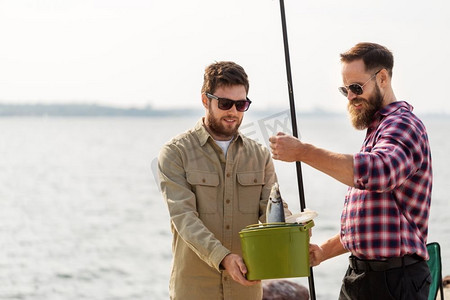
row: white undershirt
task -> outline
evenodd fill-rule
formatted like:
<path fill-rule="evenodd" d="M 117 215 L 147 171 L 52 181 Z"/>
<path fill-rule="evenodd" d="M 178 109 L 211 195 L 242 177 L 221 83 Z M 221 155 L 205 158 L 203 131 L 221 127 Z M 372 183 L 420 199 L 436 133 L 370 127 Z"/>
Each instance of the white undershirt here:
<path fill-rule="evenodd" d="M 228 148 L 232 140 L 231 138 L 230 140 L 226 141 L 221 141 L 215 140 L 216 144 L 222 149 L 225 157 L 226 157 Z"/>

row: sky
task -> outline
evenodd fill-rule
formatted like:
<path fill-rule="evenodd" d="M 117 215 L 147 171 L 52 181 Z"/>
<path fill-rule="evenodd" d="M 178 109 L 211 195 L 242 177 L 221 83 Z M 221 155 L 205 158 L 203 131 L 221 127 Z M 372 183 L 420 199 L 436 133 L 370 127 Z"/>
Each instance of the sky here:
<path fill-rule="evenodd" d="M 244 67 L 250 79 L 249 95 L 254 109 L 288 109 L 289 105 L 279 0 L 158 0 L 0 0 L 0 103 L 76 103 L 109 105 L 123 107 L 139 107 L 150 106 L 157 109 L 201 108 L 200 93 L 205 66 L 216 61 L 232 60 Z M 450 3 L 446 0 L 410 1 L 302 0 L 285 0 L 285 4 L 294 94 L 297 111 L 325 110 L 344 112 L 347 100 L 336 90 L 342 83 L 339 55 L 359 42 L 366 41 L 382 44 L 393 52 L 395 61 L 392 84 L 398 100 L 405 100 L 412 104 L 418 113 L 450 113 L 450 96 L 446 88 L 449 84 L 450 56 Z"/>

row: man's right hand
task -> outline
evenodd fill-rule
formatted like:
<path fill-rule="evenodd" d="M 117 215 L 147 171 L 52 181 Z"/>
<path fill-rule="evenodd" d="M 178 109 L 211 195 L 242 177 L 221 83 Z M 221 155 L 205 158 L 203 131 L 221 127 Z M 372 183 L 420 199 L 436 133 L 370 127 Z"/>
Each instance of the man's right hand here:
<path fill-rule="evenodd" d="M 251 286 L 256 284 L 260 282 L 260 280 L 254 281 L 250 281 L 245 278 L 245 274 L 247 273 L 247 269 L 243 260 L 239 255 L 233 254 L 229 254 L 222 260 L 221 264 L 225 270 L 229 273 L 233 280 L 245 286 Z"/>
<path fill-rule="evenodd" d="M 313 267 L 319 265 L 324 259 L 324 252 L 322 248 L 318 245 L 314 244 L 310 244 L 309 247 L 309 256 L 310 266 Z"/>
<path fill-rule="evenodd" d="M 322 262 L 328 259 L 348 252 L 349 251 L 345 249 L 340 241 L 340 235 L 336 233 L 336 235 L 329 239 L 320 246 L 315 244 L 310 244 L 309 246 L 310 266 L 317 266 Z"/>
<path fill-rule="evenodd" d="M 280 131 L 276 136 L 270 136 L 269 140 L 272 153 L 272 157 L 277 160 L 288 162 L 300 161 L 299 157 L 298 157 L 303 145 L 301 141 L 293 136 L 288 135 Z"/>

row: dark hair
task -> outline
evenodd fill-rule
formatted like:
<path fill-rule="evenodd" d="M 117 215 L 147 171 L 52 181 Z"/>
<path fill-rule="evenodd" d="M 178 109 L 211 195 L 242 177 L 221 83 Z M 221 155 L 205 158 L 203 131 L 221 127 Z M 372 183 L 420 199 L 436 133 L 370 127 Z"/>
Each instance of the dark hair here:
<path fill-rule="evenodd" d="M 362 59 L 365 65 L 367 71 L 377 71 L 384 68 L 388 71 L 390 77 L 392 77 L 392 72 L 394 61 L 392 52 L 385 47 L 375 43 L 362 42 L 357 44 L 347 51 L 340 54 L 341 62 L 347 63 L 352 62 L 356 60 Z"/>
<path fill-rule="evenodd" d="M 233 62 L 227 61 L 223 61 L 219 62 L 216 62 L 206 67 L 204 75 L 204 80 L 201 92 L 204 93 L 209 93 L 213 94 L 217 88 L 223 86 L 244 85 L 247 95 L 249 88 L 249 83 L 247 75 L 244 69 L 239 65 Z"/>

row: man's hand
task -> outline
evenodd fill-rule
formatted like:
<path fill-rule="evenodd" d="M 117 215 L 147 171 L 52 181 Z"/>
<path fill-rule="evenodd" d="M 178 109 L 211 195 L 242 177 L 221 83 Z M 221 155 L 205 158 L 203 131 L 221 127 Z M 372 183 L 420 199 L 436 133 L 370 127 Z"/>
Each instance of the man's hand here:
<path fill-rule="evenodd" d="M 324 254 L 323 249 L 319 246 L 315 244 L 310 244 L 309 247 L 309 256 L 310 266 L 313 267 L 319 265 L 324 259 Z"/>
<path fill-rule="evenodd" d="M 351 187 L 354 187 L 354 171 L 353 154 L 344 154 L 332 152 L 301 141 L 299 139 L 281 132 L 276 135 L 269 138 L 273 159 L 289 162 L 300 161 L 307 164 L 316 169 Z"/>
<path fill-rule="evenodd" d="M 239 255 L 233 254 L 229 254 L 222 260 L 221 264 L 227 271 L 234 281 L 235 281 L 245 286 L 251 286 L 256 284 L 260 282 L 259 280 L 257 281 L 248 281 L 245 277 L 246 272 L 247 274 L 247 269 L 243 260 Z"/>
<path fill-rule="evenodd" d="M 340 240 L 340 236 L 339 233 L 329 239 L 320 246 L 315 244 L 310 244 L 309 246 L 310 266 L 317 266 L 322 262 L 333 257 L 346 253 L 348 250 L 344 248 Z"/>
<path fill-rule="evenodd" d="M 271 149 L 273 158 L 279 160 L 287 162 L 291 162 L 298 161 L 297 155 L 303 144 L 300 140 L 294 137 L 281 132 L 276 135 L 269 138 L 270 144 Z"/>

